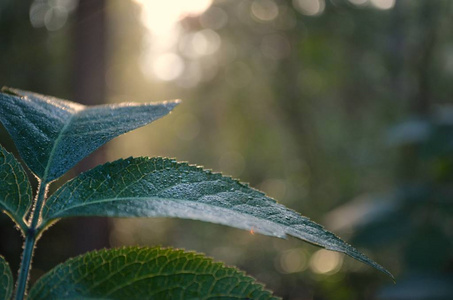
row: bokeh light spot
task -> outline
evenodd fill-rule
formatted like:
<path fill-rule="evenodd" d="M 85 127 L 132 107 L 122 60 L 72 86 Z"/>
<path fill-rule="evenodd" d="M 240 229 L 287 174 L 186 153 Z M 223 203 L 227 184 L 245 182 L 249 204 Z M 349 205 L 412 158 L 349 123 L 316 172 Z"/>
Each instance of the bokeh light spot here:
<path fill-rule="evenodd" d="M 292 249 L 284 251 L 279 255 L 277 269 L 282 273 L 293 273 L 300 272 L 306 269 L 308 265 L 307 259 L 307 255 L 303 249 L 297 248 L 296 249 Z"/>
<path fill-rule="evenodd" d="M 78 0 L 36 0 L 31 3 L 29 14 L 30 20 L 31 25 L 36 28 L 45 27 L 49 31 L 55 31 L 60 29 L 66 24 L 68 17 L 69 13 L 75 10 L 78 4 Z"/>
<path fill-rule="evenodd" d="M 191 88 L 195 86 L 201 81 L 202 77 L 202 71 L 200 65 L 198 61 L 191 61 L 193 62 L 186 63 L 183 74 L 179 77 L 177 82 L 179 86 L 186 88 Z"/>
<path fill-rule="evenodd" d="M 323 249 L 321 249 L 313 254 L 310 260 L 310 268 L 314 273 L 321 274 L 333 274 L 339 271 L 342 265 L 343 261 L 343 257 L 340 253 Z"/>
<path fill-rule="evenodd" d="M 210 29 L 204 29 L 194 34 L 192 41 L 193 47 L 196 53 L 200 55 L 209 55 L 214 53 L 220 48 L 221 42 L 220 36 L 214 31 Z"/>
<path fill-rule="evenodd" d="M 39 2 L 33 2 L 30 8 L 30 21 L 32 26 L 36 28 L 43 27 L 44 25 L 44 19 L 49 8 L 46 4 Z"/>
<path fill-rule="evenodd" d="M 44 17 L 44 23 L 47 30 L 51 31 L 55 31 L 61 29 L 65 24 L 67 20 L 68 15 L 66 11 L 64 10 L 60 10 L 56 8 L 50 8 L 46 13 Z"/>
<path fill-rule="evenodd" d="M 260 21 L 271 21 L 275 19 L 278 15 L 279 13 L 279 9 L 277 5 L 274 1 L 270 0 L 254 0 L 251 6 L 251 10 L 252 16 L 259 20 Z"/>
<path fill-rule="evenodd" d="M 316 16 L 322 14 L 325 8 L 325 1 L 323 0 L 293 0 L 293 7 L 301 13 L 308 16 Z"/>
<path fill-rule="evenodd" d="M 154 61 L 152 67 L 154 73 L 156 77 L 164 81 L 169 81 L 177 79 L 181 75 L 184 70 L 184 62 L 180 56 L 174 53 L 166 53 L 157 57 Z"/>
<path fill-rule="evenodd" d="M 368 3 L 370 1 L 368 0 L 349 0 L 349 2 L 355 5 L 362 6 Z"/>
<path fill-rule="evenodd" d="M 397 0 L 371 0 L 372 5 L 377 8 L 383 10 L 387 10 L 393 8 L 395 5 L 395 1 Z"/>

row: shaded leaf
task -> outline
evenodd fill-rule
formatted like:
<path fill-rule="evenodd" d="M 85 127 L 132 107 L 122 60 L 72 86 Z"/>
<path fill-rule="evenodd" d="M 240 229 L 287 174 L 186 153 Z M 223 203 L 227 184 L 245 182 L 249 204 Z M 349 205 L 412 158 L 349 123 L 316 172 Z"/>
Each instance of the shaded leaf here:
<path fill-rule="evenodd" d="M 13 285 L 13 278 L 11 270 L 8 264 L 2 256 L 0 256 L 0 299 L 10 299 L 12 295 Z"/>
<path fill-rule="evenodd" d="M 6 212 L 19 226 L 24 231 L 27 227 L 24 218 L 32 203 L 32 193 L 30 183 L 26 174 L 20 163 L 15 158 L 13 155 L 0 146 L 0 209 Z"/>
<path fill-rule="evenodd" d="M 42 180 L 49 182 L 61 176 L 82 159 L 110 140 L 122 134 L 147 124 L 167 114 L 177 105 L 179 101 L 166 102 L 155 104 L 147 104 L 127 103 L 116 105 L 104 105 L 89 107 L 72 102 L 38 94 L 9 88 L 3 88 L 4 93 L 0 93 L 0 120 L 12 137 L 21 156 L 30 169 Z"/>
<path fill-rule="evenodd" d="M 55 268 L 41 278 L 30 290 L 29 300 L 49 299 L 149 299 L 277 299 L 264 289 L 262 285 L 235 268 L 226 267 L 221 263 L 217 263 L 200 254 L 171 249 L 130 247 L 126 248 L 96 251 L 71 259 Z"/>
<path fill-rule="evenodd" d="M 75 216 L 147 217 L 174 217 L 200 220 L 248 230 L 267 235 L 283 238 L 290 235 L 331 250 L 342 252 L 391 276 L 389 272 L 321 226 L 276 202 L 262 193 L 228 177 L 169 159 L 159 158 L 130 158 L 99 166 L 68 182 L 49 198 L 43 209 L 43 223 L 40 230 L 46 227 L 49 222 L 59 218 Z"/>

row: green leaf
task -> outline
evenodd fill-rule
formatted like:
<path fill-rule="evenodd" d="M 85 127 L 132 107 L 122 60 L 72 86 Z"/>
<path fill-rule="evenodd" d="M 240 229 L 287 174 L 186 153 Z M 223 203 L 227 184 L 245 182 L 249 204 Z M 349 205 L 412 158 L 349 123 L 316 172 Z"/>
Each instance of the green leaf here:
<path fill-rule="evenodd" d="M 172 249 L 130 247 L 126 248 L 96 251 L 71 259 L 56 267 L 40 279 L 32 288 L 29 296 L 29 300 L 48 299 L 167 299 L 279 299 L 274 297 L 252 278 L 247 276 L 236 268 L 226 267 L 221 263 L 214 262 L 210 259 L 200 254 Z"/>
<path fill-rule="evenodd" d="M 2 256 L 0 256 L 0 299 L 10 299 L 12 294 L 13 286 L 13 278 L 11 270 L 8 264 Z"/>
<path fill-rule="evenodd" d="M 25 216 L 32 203 L 32 190 L 27 176 L 21 165 L 12 154 L 8 152 L 0 145 L 0 209 L 6 212 L 19 226 L 24 232 L 27 227 L 25 223 Z"/>
<path fill-rule="evenodd" d="M 61 176 L 82 159 L 101 146 L 115 137 L 149 123 L 168 114 L 179 102 L 175 101 L 155 104 L 147 104 L 127 103 L 116 105 L 104 105 L 89 107 L 72 102 L 38 94 L 9 88 L 3 88 L 0 94 L 0 120 L 12 137 L 21 156 L 30 169 L 40 178 L 47 183 Z"/>
<path fill-rule="evenodd" d="M 130 158 L 99 166 L 68 182 L 49 198 L 43 209 L 41 231 L 54 219 L 75 216 L 145 217 L 175 217 L 207 221 L 278 237 L 283 238 L 290 235 L 330 250 L 342 252 L 391 276 L 388 271 L 319 225 L 278 203 L 262 193 L 228 177 L 169 159 L 157 158 Z"/>

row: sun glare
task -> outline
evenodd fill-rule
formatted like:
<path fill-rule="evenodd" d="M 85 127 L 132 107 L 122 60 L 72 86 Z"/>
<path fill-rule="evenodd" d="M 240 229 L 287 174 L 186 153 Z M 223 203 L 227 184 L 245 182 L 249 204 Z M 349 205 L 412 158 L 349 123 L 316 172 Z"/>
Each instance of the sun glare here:
<path fill-rule="evenodd" d="M 145 76 L 149 78 L 167 81 L 172 81 L 182 76 L 184 71 L 194 69 L 185 65 L 184 60 L 175 52 L 182 29 L 179 22 L 186 17 L 194 17 L 202 14 L 212 5 L 212 0 L 169 0 L 165 1 L 149 0 L 131 0 L 140 6 L 141 10 L 140 20 L 143 25 L 148 31 L 144 39 L 141 61 L 140 65 Z M 205 30 L 194 35 L 193 49 L 198 55 L 209 54 L 214 52 L 218 49 L 220 42 L 217 34 L 213 31 Z"/>
<path fill-rule="evenodd" d="M 185 0 L 169 0 L 165 1 L 153 0 L 132 0 L 142 7 L 141 21 L 144 26 L 156 34 L 160 35 L 168 33 L 182 18 L 189 16 L 196 16 L 201 14 L 211 6 L 213 0 L 193 0 L 189 1 Z"/>

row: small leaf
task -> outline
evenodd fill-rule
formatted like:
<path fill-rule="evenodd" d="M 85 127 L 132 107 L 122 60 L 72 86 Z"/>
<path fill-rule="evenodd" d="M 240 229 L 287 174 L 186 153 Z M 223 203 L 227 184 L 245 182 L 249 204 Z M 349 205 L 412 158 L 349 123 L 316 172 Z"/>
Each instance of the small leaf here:
<path fill-rule="evenodd" d="M 388 271 L 319 225 L 278 203 L 262 193 L 228 177 L 169 159 L 157 158 L 130 158 L 99 166 L 68 182 L 49 198 L 43 209 L 41 231 L 54 219 L 75 216 L 145 217 L 175 217 L 199 220 L 221 224 L 271 236 L 283 238 L 290 235 L 330 250 L 342 252 L 391 276 Z"/>
<path fill-rule="evenodd" d="M 112 139 L 122 134 L 147 124 L 168 114 L 179 102 L 175 101 L 155 104 L 146 104 L 128 103 L 116 105 L 104 105 L 89 107 L 72 102 L 38 94 L 9 88 L 3 88 L 0 94 L 0 121 L 12 137 L 21 156 L 30 169 L 40 178 L 47 183 L 60 177 L 82 159 L 101 146 Z"/>
<path fill-rule="evenodd" d="M 24 218 L 32 203 L 32 193 L 30 184 L 27 176 L 21 165 L 12 154 L 8 152 L 0 145 L 0 210 L 4 210 L 19 226 L 24 232 L 27 227 Z"/>
<path fill-rule="evenodd" d="M 13 278 L 11 270 L 8 264 L 2 256 L 0 256 L 0 299 L 10 299 L 12 295 L 13 285 Z"/>
<path fill-rule="evenodd" d="M 56 267 L 40 279 L 32 288 L 29 296 L 29 300 L 48 299 L 167 299 L 279 299 L 274 297 L 252 278 L 247 276 L 236 268 L 226 267 L 221 263 L 214 262 L 210 259 L 200 254 L 172 249 L 130 247 L 126 248 L 96 251 L 71 259 Z"/>

